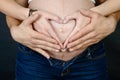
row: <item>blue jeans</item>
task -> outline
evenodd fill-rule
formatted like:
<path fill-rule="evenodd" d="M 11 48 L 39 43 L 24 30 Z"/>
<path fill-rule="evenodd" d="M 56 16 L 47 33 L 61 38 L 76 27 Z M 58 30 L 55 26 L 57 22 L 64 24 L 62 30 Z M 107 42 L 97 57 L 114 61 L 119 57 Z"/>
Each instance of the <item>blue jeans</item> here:
<path fill-rule="evenodd" d="M 86 49 L 83 53 L 69 61 L 66 62 L 61 60 L 53 59 L 54 58 L 47 59 L 43 56 L 40 54 L 24 46 L 20 45 L 19 46 L 19 51 L 17 55 L 16 66 L 16 80 L 108 80 L 107 67 L 106 62 L 105 51 L 104 46 L 102 42 L 100 42 L 100 43 L 93 45 Z"/>

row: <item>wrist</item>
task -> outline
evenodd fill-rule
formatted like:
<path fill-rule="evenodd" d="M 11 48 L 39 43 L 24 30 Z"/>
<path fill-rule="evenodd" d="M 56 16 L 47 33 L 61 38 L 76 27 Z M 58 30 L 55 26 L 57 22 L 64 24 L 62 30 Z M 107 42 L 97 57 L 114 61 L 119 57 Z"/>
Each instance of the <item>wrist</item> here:
<path fill-rule="evenodd" d="M 120 11 L 115 13 L 114 13 L 109 16 L 111 16 L 118 22 L 120 19 Z"/>
<path fill-rule="evenodd" d="M 118 20 L 117 22 L 117 20 L 113 15 L 109 15 L 111 16 L 108 16 L 108 20 L 110 20 L 110 25 L 114 25 L 115 29 L 117 25 Z"/>
<path fill-rule="evenodd" d="M 22 14 L 20 17 L 20 20 L 22 20 L 26 19 L 29 15 L 29 10 L 31 9 L 27 8 L 24 8 L 24 10 L 19 11 L 23 13 Z M 19 15 L 19 14 L 18 13 L 18 15 Z"/>

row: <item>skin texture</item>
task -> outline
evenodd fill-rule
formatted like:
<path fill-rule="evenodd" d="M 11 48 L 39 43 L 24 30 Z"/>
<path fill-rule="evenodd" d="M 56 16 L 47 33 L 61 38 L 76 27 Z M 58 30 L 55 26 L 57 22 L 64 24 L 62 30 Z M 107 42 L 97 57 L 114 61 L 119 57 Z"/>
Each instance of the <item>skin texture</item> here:
<path fill-rule="evenodd" d="M 63 48 L 66 48 L 67 43 L 66 45 L 65 43 L 65 45 L 63 44 L 69 40 L 70 39 L 68 38 L 72 36 L 83 27 L 89 23 L 90 21 L 90 19 L 81 15 L 79 11 L 77 10 L 84 9 L 89 9 L 93 7 L 94 7 L 93 1 L 92 3 L 90 0 L 73 0 L 75 1 L 71 0 L 72 1 L 68 0 L 60 0 L 56 1 L 56 3 L 53 2 L 56 0 L 43 0 L 45 1 L 41 0 L 34 0 L 30 2 L 29 5 L 30 8 L 40 10 L 41 12 L 41 10 L 53 13 L 63 19 L 65 18 L 65 16 L 72 14 L 74 12 L 75 12 L 77 13 L 73 15 L 78 15 L 75 17 L 79 18 L 75 21 L 74 19 L 71 19 L 61 24 L 57 22 L 51 20 L 51 21 L 48 22 L 52 25 L 53 29 L 58 36 L 57 41 L 59 41 L 59 45 L 60 44 L 64 45 L 64 46 L 60 46 Z M 87 48 L 81 49 L 75 51 L 69 52 L 71 51 L 64 51 L 65 49 L 62 51 L 58 52 L 53 52 L 49 51 L 49 55 L 50 53 L 53 58 L 55 58 L 65 60 L 69 60 L 78 55 L 86 49 Z M 48 28 L 49 27 L 44 25 L 47 23 L 44 22 L 44 18 L 41 18 L 35 22 L 34 25 L 35 30 L 42 33 L 48 31 L 48 36 L 52 35 L 51 31 L 49 31 L 51 30 L 46 28 Z M 75 26 L 76 22 L 77 20 L 77 22 L 79 26 Z M 63 31 L 64 32 L 60 32 L 61 28 Z M 44 29 L 48 29 L 47 30 L 46 31 L 44 31 L 46 30 Z M 53 37 L 54 39 L 56 38 L 54 37 Z M 47 35 L 46 33 L 43 34 L 46 34 Z M 83 4 L 80 4 L 81 3 Z M 59 40 L 58 39 L 59 37 Z M 61 43 L 60 42 L 61 40 Z"/>
<path fill-rule="evenodd" d="M 48 0 L 50 1 L 46 0 L 42 1 L 44 0 L 34 0 L 29 3 L 29 7 L 32 9 L 42 10 L 53 13 L 54 14 L 58 16 L 62 19 L 64 20 L 65 16 L 72 14 L 74 12 L 76 12 L 81 9 L 89 9 L 93 7 L 94 7 L 93 1 L 92 3 L 90 0 L 73 0 L 75 1 L 71 0 L 72 1 L 68 0 L 59 0 L 55 2 L 57 3 L 53 3 L 56 1 L 54 0 Z M 74 28 L 75 27 L 75 23 L 74 19 L 72 20 L 69 21 L 69 22 L 61 24 L 53 21 L 50 21 L 50 22 L 55 30 L 56 33 L 62 42 L 63 43 L 67 38 L 70 34 Z M 80 15 L 79 19 L 81 23 L 80 24 L 79 28 L 83 26 L 89 22 L 88 20 L 87 22 L 88 19 L 82 15 L 81 16 L 79 12 L 78 11 L 79 17 Z M 38 21 L 37 24 L 38 24 L 36 27 L 36 25 L 34 26 L 36 30 L 40 32 L 41 31 L 42 31 L 40 27 L 38 23 L 41 23 Z M 61 28 L 63 31 L 63 33 L 61 32 L 60 31 Z M 82 22 L 85 21 L 84 23 Z M 80 4 L 81 3 L 83 4 Z"/>
<path fill-rule="evenodd" d="M 1 0 L 0 3 L 0 12 L 2 12 L 7 15 L 10 16 L 11 16 L 20 20 L 23 20 L 28 17 L 29 9 L 24 7 L 22 7 L 15 2 L 15 0 Z M 21 5 L 28 6 L 26 1 L 25 0 L 21 0 L 18 2 L 23 4 Z M 7 4 L 7 8 L 6 6 Z"/>
<path fill-rule="evenodd" d="M 113 9 L 113 6 L 108 6 L 111 5 L 115 4 L 117 3 L 112 0 L 108 0 L 104 2 L 104 0 L 99 0 L 102 4 L 100 6 L 94 7 L 90 9 L 92 11 L 87 11 L 87 13 L 86 15 L 86 11 L 83 11 L 82 13 L 83 15 L 91 18 L 91 23 L 87 25 L 85 26 L 87 27 L 82 28 L 74 37 L 73 35 L 69 41 L 70 43 L 68 44 L 68 48 L 71 48 L 68 50 L 72 51 L 82 48 L 87 47 L 98 42 L 103 39 L 107 36 L 111 34 L 113 32 L 114 32 L 116 24 L 120 17 L 120 13 L 119 15 L 120 12 L 118 7 L 117 7 Z M 116 11 L 114 10 L 118 10 L 118 12 L 112 14 L 110 13 L 112 12 Z M 106 17 L 103 16 L 109 15 L 110 14 L 111 14 L 110 16 Z M 109 26 L 109 29 L 110 30 L 107 29 L 108 27 L 105 26 Z M 118 3 L 120 2 L 119 0 Z M 102 3 L 103 2 L 105 3 Z"/>
<path fill-rule="evenodd" d="M 94 21 L 90 23 L 96 23 L 94 24 L 89 24 L 89 26 L 87 30 L 85 26 L 82 30 L 81 28 L 82 31 L 78 33 L 80 34 L 78 35 L 83 36 L 85 37 L 87 32 L 88 33 L 93 33 L 97 31 L 99 33 L 97 34 L 93 34 L 95 35 L 100 35 L 105 37 L 106 35 L 107 34 L 101 34 L 107 31 L 107 33 L 108 34 L 112 33 L 114 30 L 116 26 L 117 25 L 113 26 L 115 25 L 108 25 L 110 24 L 109 23 L 113 22 L 111 23 L 116 24 L 117 22 L 116 18 L 117 20 L 119 17 L 119 15 L 115 13 L 114 15 L 112 14 L 110 18 L 106 17 L 105 17 L 102 15 L 98 17 L 100 18 L 96 17 L 98 18 L 94 18 L 91 16 L 96 16 L 100 15 L 100 14 L 94 11 L 93 13 L 93 10 L 91 14 L 94 14 L 92 15 L 87 14 L 86 16 L 88 16 L 92 19 L 97 19 L 95 20 L 91 20 Z M 29 34 L 28 31 L 29 32 L 27 28 L 26 29 L 27 32 L 23 31 L 22 33 L 25 35 L 26 34 L 33 35 L 35 37 L 37 37 L 35 38 L 31 37 L 31 39 L 34 39 L 30 42 L 29 39 L 29 38 L 20 37 L 21 34 L 20 35 L 19 33 L 19 32 L 21 33 L 20 30 L 19 30 L 20 28 L 24 30 L 25 29 L 25 25 L 27 23 L 25 23 L 21 26 L 24 26 L 24 27 L 21 27 L 17 24 L 20 24 L 20 22 L 14 19 L 8 18 L 7 19 L 9 24 L 11 28 L 10 27 L 11 33 L 15 34 L 13 37 L 15 40 L 23 44 L 25 43 L 22 42 L 27 42 L 29 43 L 32 45 L 27 44 L 27 45 L 25 44 L 25 46 L 30 47 L 34 45 L 35 46 L 39 46 L 35 44 L 32 44 L 30 43 L 33 43 L 33 41 L 37 43 L 41 43 L 39 42 L 40 40 L 41 39 L 37 40 L 36 39 L 38 37 L 39 36 L 34 33 L 34 35 L 33 34 L 32 32 L 35 31 L 31 28 L 30 29 L 31 32 Z M 32 47 L 31 49 L 32 49 L 40 53 L 41 53 L 41 49 L 41 48 L 37 48 L 37 49 Z M 44 46 L 44 50 L 43 47 L 42 50 L 46 51 L 47 49 L 48 51 L 48 46 L 46 46 L 45 48 Z M 108 23 L 107 25 L 106 23 L 102 23 L 103 25 L 100 24 L 101 20 L 103 21 L 101 22 L 107 21 Z M 99 25 L 103 26 L 101 28 L 101 30 L 99 30 L 100 26 L 99 28 Z M 89 34 L 89 35 L 90 38 L 88 39 L 93 39 L 93 38 L 90 37 L 92 34 Z M 88 47 L 88 45 L 84 44 L 85 47 Z M 82 37 L 78 37 L 76 41 L 79 39 Z M 100 38 L 98 39 L 100 40 L 104 38 L 102 37 Z M 108 32 L 107 30 L 108 30 L 108 26 L 109 27 L 110 27 Z M 32 24 L 30 24 L 26 26 L 28 26 L 28 27 Z M 94 40 L 95 42 L 96 40 L 96 38 L 94 38 Z M 92 31 L 88 29 L 93 29 Z M 81 45 L 81 43 L 80 43 L 77 45 Z M 22 39 L 23 39 L 23 41 L 19 40 Z M 52 46 L 55 46 L 53 43 Z M 88 10 L 87 13 L 89 13 Z M 106 26 L 107 28 L 107 29 L 106 31 Z M 16 33 L 16 34 L 14 33 L 15 31 Z M 18 34 L 19 34 L 19 36 L 17 36 Z M 79 42 L 81 40 L 77 41 Z M 48 55 L 51 56 L 51 54 Z M 67 58 L 66 62 L 68 60 Z M 105 19 L 100 19 L 103 18 Z M 105 6 L 104 8 L 106 8 Z M 71 41 L 70 43 L 72 43 Z M 74 43 L 73 45 L 75 45 Z M 101 12 L 102 14 L 102 11 Z M 17 27 L 19 28 L 16 28 Z"/>
<path fill-rule="evenodd" d="M 118 0 L 119 1 L 109 0 L 98 0 L 99 2 L 103 2 L 105 3 L 103 3 L 99 6 L 93 8 L 90 10 L 97 12 L 102 15 L 106 16 L 111 14 L 112 13 L 120 10 L 120 5 L 117 4 L 120 4 L 120 1 Z M 105 1 L 106 2 L 104 2 L 104 1 Z"/>

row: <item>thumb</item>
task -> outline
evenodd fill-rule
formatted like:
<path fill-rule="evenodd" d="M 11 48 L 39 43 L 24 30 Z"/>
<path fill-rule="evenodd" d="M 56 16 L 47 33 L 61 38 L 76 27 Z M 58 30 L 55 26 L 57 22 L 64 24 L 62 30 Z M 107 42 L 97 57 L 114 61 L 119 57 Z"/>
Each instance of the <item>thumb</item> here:
<path fill-rule="evenodd" d="M 87 17 L 93 18 L 96 14 L 96 13 L 90 10 L 81 9 L 80 12 L 81 14 Z"/>
<path fill-rule="evenodd" d="M 27 25 L 31 24 L 37 20 L 38 20 L 40 16 L 38 14 L 34 14 L 29 17 L 24 21 Z"/>
<path fill-rule="evenodd" d="M 64 23 L 66 23 L 70 21 L 71 20 L 75 20 L 77 18 L 76 13 L 72 14 L 71 14 L 65 17 L 64 19 Z"/>

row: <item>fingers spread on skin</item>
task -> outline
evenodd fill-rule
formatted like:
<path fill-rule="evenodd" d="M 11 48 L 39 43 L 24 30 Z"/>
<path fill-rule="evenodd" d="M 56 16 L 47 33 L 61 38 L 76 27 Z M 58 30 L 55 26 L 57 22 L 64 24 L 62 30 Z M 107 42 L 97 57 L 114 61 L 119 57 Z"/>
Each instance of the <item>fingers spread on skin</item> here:
<path fill-rule="evenodd" d="M 49 34 L 50 34 L 52 38 L 56 40 L 59 44 L 60 45 L 62 46 L 62 44 L 61 40 L 60 40 L 52 26 L 52 24 L 51 26 L 48 22 L 44 23 L 47 25 L 44 25 L 48 27 L 48 30 L 47 30 Z"/>
<path fill-rule="evenodd" d="M 50 34 L 48 33 L 44 23 L 44 21 L 45 23 L 44 18 L 40 18 L 39 20 L 35 21 L 33 25 L 34 29 L 35 30 L 39 32 L 44 34 L 45 35 L 50 37 Z"/>
<path fill-rule="evenodd" d="M 50 58 L 49 52 L 48 54 L 46 51 L 39 48 L 35 48 L 35 52 L 36 51 L 48 59 Z"/>
<path fill-rule="evenodd" d="M 81 14 L 87 17 L 88 17 L 92 18 L 96 16 L 96 13 L 90 10 L 81 9 L 80 12 Z"/>
<path fill-rule="evenodd" d="M 36 22 L 36 25 L 39 24 L 37 27 L 37 29 L 39 25 L 39 29 L 40 28 L 42 29 L 38 31 L 44 34 L 47 34 L 48 36 L 53 38 L 54 39 L 55 39 L 60 42 L 59 38 L 57 36 L 55 31 L 49 21 L 43 18 L 42 17 L 39 21 L 39 22 L 40 23 Z M 44 24 L 43 25 L 43 23 L 44 23 Z M 42 31 L 41 32 L 41 30 L 42 30 Z"/>
<path fill-rule="evenodd" d="M 60 49 L 60 46 L 59 45 L 48 42 L 41 40 L 33 40 L 32 42 L 35 46 L 38 45 L 42 45 L 56 49 Z"/>
<path fill-rule="evenodd" d="M 52 43 L 57 44 L 59 43 L 54 39 L 50 37 L 38 32 L 34 32 L 33 38 L 35 39 L 42 40 Z"/>
<path fill-rule="evenodd" d="M 90 33 L 80 38 L 79 39 L 72 42 L 67 45 L 68 48 L 72 48 L 78 45 L 80 45 L 88 40 L 94 41 L 92 40 L 96 41 L 99 40 L 95 37 L 98 35 L 93 32 Z"/>
<path fill-rule="evenodd" d="M 37 45 L 36 49 L 37 48 L 39 48 L 52 52 L 59 52 L 59 49 L 55 49 L 51 47 L 49 47 L 42 45 Z"/>
<path fill-rule="evenodd" d="M 70 37 L 70 38 L 74 36 L 72 35 L 74 35 L 83 28 L 87 26 L 88 24 L 89 22 L 90 24 L 90 18 L 88 18 L 80 14 L 79 13 L 78 19 L 76 21 L 76 25 L 73 31 L 72 32 L 69 37 Z"/>
<path fill-rule="evenodd" d="M 23 23 L 27 24 L 25 25 L 30 25 L 34 22 L 39 19 L 40 16 L 38 14 L 34 14 L 32 15 L 23 21 Z"/>
<path fill-rule="evenodd" d="M 79 44 L 83 41 L 81 39 L 77 39 L 79 40 L 76 40 L 70 43 L 68 43 L 67 48 L 72 48 L 78 45 L 81 45 Z"/>
<path fill-rule="evenodd" d="M 71 33 L 68 37 L 64 44 L 64 49 L 66 47 L 69 42 L 69 41 L 79 30 L 79 28 L 80 24 L 78 20 L 76 23 L 77 24 Z"/>
<path fill-rule="evenodd" d="M 49 15 L 47 19 L 50 20 L 54 21 L 58 23 L 63 23 L 63 21 L 60 17 L 53 15 Z"/>
<path fill-rule="evenodd" d="M 90 24 L 89 26 L 87 26 L 81 29 L 81 31 L 80 29 L 78 33 L 75 34 L 77 35 L 75 35 L 69 39 L 69 42 L 71 42 L 80 38 L 88 34 L 94 30 L 92 26 L 91 28 Z"/>
<path fill-rule="evenodd" d="M 69 38 L 70 38 L 78 32 L 80 31 L 81 25 L 81 21 L 77 20 L 76 23 L 76 25 L 74 29 L 70 35 Z"/>
<path fill-rule="evenodd" d="M 59 23 L 62 23 L 63 22 L 62 19 L 58 16 L 54 14 L 48 12 L 44 12 L 44 16 L 47 20 L 51 20 L 55 21 Z"/>
<path fill-rule="evenodd" d="M 69 51 L 73 51 L 86 48 L 91 45 L 95 43 L 95 41 L 89 40 L 86 41 L 74 47 L 69 49 Z"/>
<path fill-rule="evenodd" d="M 74 13 L 65 17 L 64 22 L 65 23 L 69 22 L 71 20 L 76 20 L 77 16 L 78 18 L 77 13 Z"/>
<path fill-rule="evenodd" d="M 88 25 L 89 22 L 90 24 L 90 18 L 86 17 L 81 14 L 80 13 L 78 10 L 77 12 L 73 14 L 73 18 L 70 14 L 70 16 L 68 16 L 67 21 L 70 19 L 74 19 L 75 17 L 76 21 L 76 24 L 74 29 L 65 42 L 64 47 L 68 44 L 69 40 L 71 40 L 71 38 L 75 38 L 74 37 L 77 32 L 80 32 L 80 30 Z M 79 35 L 79 37 L 80 37 L 80 36 Z"/>
<path fill-rule="evenodd" d="M 63 45 L 62 49 L 63 47 L 63 49 L 67 47 L 69 40 L 68 38 Z"/>

